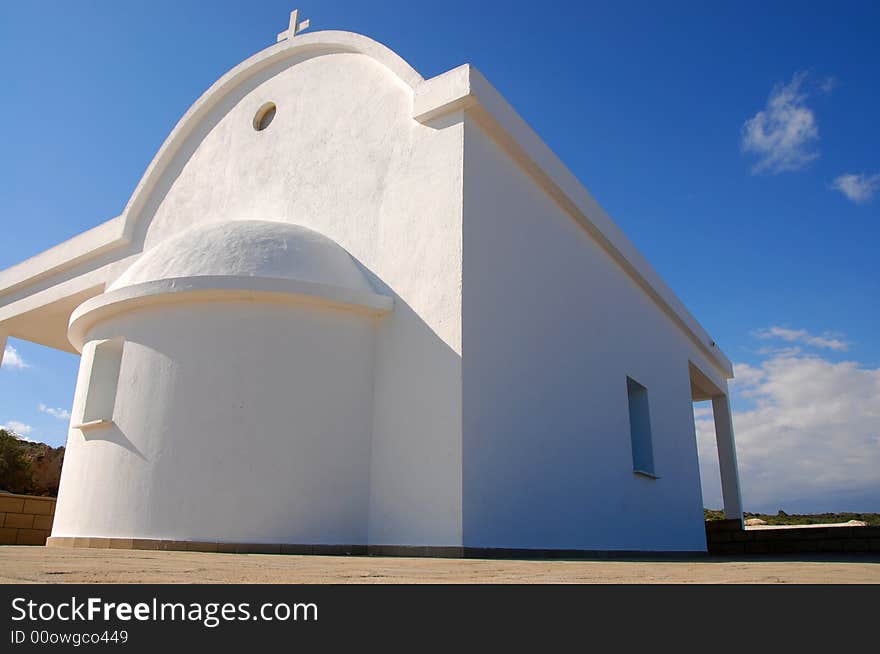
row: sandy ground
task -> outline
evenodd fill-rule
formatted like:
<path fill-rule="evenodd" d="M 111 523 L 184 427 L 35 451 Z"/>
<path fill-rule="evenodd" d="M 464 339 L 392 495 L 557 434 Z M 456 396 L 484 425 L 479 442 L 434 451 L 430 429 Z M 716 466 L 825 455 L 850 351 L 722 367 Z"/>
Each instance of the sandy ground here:
<path fill-rule="evenodd" d="M 348 557 L 233 554 L 0 546 L 0 583 L 409 583 L 880 583 L 880 557 L 861 557 L 717 559 L 677 561 L 546 561 L 372 557 Z"/>

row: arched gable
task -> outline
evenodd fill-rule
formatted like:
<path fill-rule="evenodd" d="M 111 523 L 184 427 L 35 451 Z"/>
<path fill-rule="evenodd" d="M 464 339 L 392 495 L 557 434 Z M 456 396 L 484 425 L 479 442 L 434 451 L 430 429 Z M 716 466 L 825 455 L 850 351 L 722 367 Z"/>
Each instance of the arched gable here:
<path fill-rule="evenodd" d="M 390 129 L 392 114 L 398 114 L 398 123 L 411 122 L 413 90 L 425 80 L 407 63 L 387 47 L 362 35 L 339 31 L 324 31 L 297 36 L 267 48 L 241 63 L 217 80 L 185 113 L 160 148 L 133 193 L 122 214 L 124 237 L 140 247 L 148 244 L 147 231 L 169 194 L 173 195 L 187 169 L 199 158 L 201 180 L 192 179 L 179 190 L 190 198 L 202 188 L 215 194 L 214 202 L 222 204 L 233 213 L 227 216 L 215 206 L 199 213 L 222 219 L 249 219 L 253 215 L 236 215 L 256 208 L 235 205 L 234 193 L 257 195 L 264 203 L 273 192 L 260 188 L 235 187 L 253 171 L 253 175 L 285 176 L 289 193 L 297 193 L 297 184 L 290 184 L 298 166 L 309 166 L 302 158 L 312 155 L 330 157 L 333 153 L 321 152 L 321 145 L 334 146 L 332 128 L 347 132 L 353 145 L 348 154 L 357 166 L 359 146 L 381 138 L 392 149 L 394 140 L 375 132 Z M 269 102 L 273 93 L 284 95 L 274 122 L 264 134 L 255 135 L 250 125 L 252 116 L 236 116 L 242 137 L 252 138 L 257 147 L 247 150 L 262 159 L 250 161 L 248 170 L 235 172 L 233 158 L 245 158 L 246 145 L 228 142 L 236 137 L 226 133 L 213 140 L 211 134 L 235 113 L 251 112 L 255 92 L 263 89 Z M 351 105 L 350 120 L 383 122 L 370 135 L 343 124 L 346 101 Z M 293 112 L 303 113 L 309 100 L 296 94 L 320 92 L 314 81 L 328 90 L 323 97 L 312 98 L 325 106 L 297 119 Z M 309 152 L 282 150 L 290 144 L 290 131 L 294 129 Z M 292 208 L 282 201 L 260 213 L 284 219 L 282 212 Z M 377 171 L 384 170 L 375 152 L 360 152 Z M 324 171 L 325 180 L 303 180 L 306 185 L 323 181 L 332 185 L 335 171 Z M 294 88 L 281 90 L 278 78 L 293 84 Z M 206 162 L 226 157 L 227 166 Z M 276 148 L 259 148 L 269 142 L 277 143 Z M 220 168 L 233 179 L 217 176 Z M 302 79 L 311 75 L 312 85 Z M 186 202 L 176 210 L 186 210 Z M 285 125 L 284 117 L 294 120 Z M 234 179 L 236 172 L 244 175 Z M 394 164 L 386 162 L 385 169 Z"/>

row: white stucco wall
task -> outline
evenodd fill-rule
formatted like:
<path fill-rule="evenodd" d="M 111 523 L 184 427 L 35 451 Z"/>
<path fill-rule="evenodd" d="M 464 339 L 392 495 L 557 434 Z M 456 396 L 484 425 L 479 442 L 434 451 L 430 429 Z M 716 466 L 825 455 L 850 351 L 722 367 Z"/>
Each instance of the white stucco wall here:
<path fill-rule="evenodd" d="M 307 59 L 295 58 L 257 74 L 217 104 L 185 143 L 137 218 L 135 241 L 147 250 L 183 229 L 198 222 L 240 220 L 276 220 L 292 222 L 313 229 L 341 245 L 415 309 L 432 330 L 457 353 L 460 349 L 460 251 L 462 128 L 459 123 L 443 129 L 422 125 L 412 118 L 412 90 L 383 65 L 360 53 L 335 53 Z M 251 125 L 256 110 L 269 100 L 277 105 L 276 117 L 268 128 L 258 133 Z"/>
<path fill-rule="evenodd" d="M 125 338 L 112 426 L 70 433 L 52 535 L 244 542 L 346 544 L 366 543 L 369 501 L 374 321 L 363 314 L 312 306 L 218 301 L 148 307 L 103 322 L 90 331 L 88 339 Z M 90 360 L 86 346 L 72 414 L 72 424 L 80 422 Z"/>
<path fill-rule="evenodd" d="M 259 72 L 217 103 L 187 138 L 134 218 L 133 248 L 149 250 L 195 224 L 239 220 L 275 220 L 301 224 L 337 242 L 363 266 L 377 289 L 395 296 L 395 310 L 375 328 L 376 365 L 372 367 L 372 438 L 367 454 L 371 483 L 363 491 L 369 505 L 368 540 L 374 544 L 461 545 L 461 217 L 463 125 L 453 119 L 442 125 L 424 126 L 412 118 L 412 88 L 378 61 L 357 53 L 311 54 L 292 58 Z M 251 126 L 255 111 L 269 100 L 278 108 L 271 126 L 259 133 Z M 119 263 L 110 274 L 110 284 L 133 262 L 131 257 Z"/>
<path fill-rule="evenodd" d="M 465 136 L 463 336 L 463 452 L 464 546 L 476 547 L 665 550 L 705 550 L 705 544 L 698 463 L 687 360 L 701 357 L 685 335 L 599 245 L 469 118 Z M 660 480 L 634 475 L 628 423 L 627 374 L 648 388 L 656 470 Z"/>
<path fill-rule="evenodd" d="M 130 265 L 195 225 L 236 221 L 280 221 L 302 225 L 342 246 L 363 269 L 376 293 L 393 296 L 393 311 L 379 319 L 334 309 L 256 302 L 219 301 L 160 305 L 102 318 L 87 338 L 126 337 L 113 427 L 71 432 L 53 536 L 108 536 L 227 541 L 597 549 L 692 550 L 705 548 L 688 370 L 690 360 L 723 390 L 730 363 L 587 192 L 479 73 L 465 65 L 427 82 L 389 50 L 359 35 L 330 32 L 305 35 L 259 53 L 220 79 L 189 111 L 168 138 L 120 217 L 0 275 L 0 331 L 68 349 L 64 327 L 76 306 L 117 283 Z M 625 376 L 648 387 L 657 480 L 632 475 Z M 266 101 L 276 103 L 276 117 L 266 130 L 254 131 L 253 116 Z M 190 261 L 204 276 L 219 257 L 203 253 Z M 85 380 L 79 380 L 74 415 L 81 413 Z"/>

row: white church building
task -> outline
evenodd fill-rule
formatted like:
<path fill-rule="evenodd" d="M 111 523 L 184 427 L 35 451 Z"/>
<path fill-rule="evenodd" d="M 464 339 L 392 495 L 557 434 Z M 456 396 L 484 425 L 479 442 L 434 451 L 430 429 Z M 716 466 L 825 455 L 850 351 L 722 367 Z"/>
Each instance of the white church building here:
<path fill-rule="evenodd" d="M 335 30 L 298 34 L 296 13 L 276 43 L 241 63 L 215 82 L 181 118 L 147 169 L 121 215 L 0 273 L 0 354 L 8 336 L 82 355 L 50 545 L 267 552 L 338 552 L 472 556 L 582 551 L 706 551 L 693 401 L 713 400 L 725 512 L 738 519 L 742 513 L 727 382 L 732 376 L 731 362 L 583 186 L 481 74 L 468 64 L 426 80 L 395 53 L 365 36 Z"/>

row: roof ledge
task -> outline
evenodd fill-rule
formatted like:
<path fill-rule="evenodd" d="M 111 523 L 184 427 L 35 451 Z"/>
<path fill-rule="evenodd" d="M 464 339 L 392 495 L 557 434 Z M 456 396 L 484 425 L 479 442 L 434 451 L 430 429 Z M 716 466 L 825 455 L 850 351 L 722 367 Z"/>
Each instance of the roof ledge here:
<path fill-rule="evenodd" d="M 79 264 L 97 257 L 101 254 L 120 248 L 130 243 L 130 239 L 124 235 L 124 221 L 122 215 L 117 217 L 79 234 L 53 247 L 8 268 L 0 272 L 0 297 L 10 294 L 28 285 L 65 271 Z"/>

